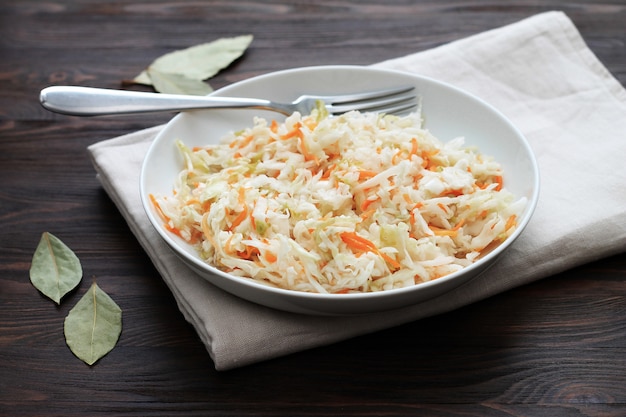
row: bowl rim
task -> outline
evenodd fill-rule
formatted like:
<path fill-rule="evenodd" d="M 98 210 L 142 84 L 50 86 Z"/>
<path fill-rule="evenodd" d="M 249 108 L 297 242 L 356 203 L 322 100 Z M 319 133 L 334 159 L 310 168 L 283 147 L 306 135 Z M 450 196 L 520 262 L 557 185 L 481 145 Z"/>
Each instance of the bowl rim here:
<path fill-rule="evenodd" d="M 458 271 L 433 280 L 405 287 L 373 292 L 337 294 L 305 292 L 275 287 L 244 277 L 235 276 L 221 270 L 184 250 L 174 238 L 163 227 L 159 227 L 158 219 L 151 208 L 151 203 L 146 190 L 145 178 L 149 163 L 158 143 L 166 139 L 169 127 L 183 117 L 184 113 L 176 114 L 159 132 L 150 145 L 142 163 L 140 175 L 140 195 L 143 208 L 152 226 L 159 235 L 178 256 L 189 262 L 196 268 L 231 281 L 235 284 L 271 293 L 277 296 L 296 297 L 313 301 L 340 302 L 351 300 L 386 298 L 443 285 L 464 275 L 488 266 L 518 239 L 532 218 L 539 200 L 540 176 L 537 158 L 524 134 L 499 110 L 481 98 L 447 82 L 416 73 L 391 69 L 353 65 L 320 65 L 287 69 L 266 73 L 242 80 L 213 91 L 209 96 L 228 96 L 231 89 L 250 83 L 302 72 L 317 71 L 364 71 L 375 73 L 407 76 L 452 90 L 480 104 L 497 116 L 517 137 L 521 146 L 529 157 L 532 174 L 532 195 L 527 200 L 524 216 L 511 236 L 478 261 Z"/>

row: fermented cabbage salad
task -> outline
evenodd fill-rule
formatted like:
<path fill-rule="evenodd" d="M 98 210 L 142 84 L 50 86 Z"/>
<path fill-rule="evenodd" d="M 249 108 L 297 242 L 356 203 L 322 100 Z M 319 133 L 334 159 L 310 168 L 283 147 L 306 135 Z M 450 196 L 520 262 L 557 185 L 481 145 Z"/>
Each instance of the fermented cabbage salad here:
<path fill-rule="evenodd" d="M 462 269 L 508 238 L 516 230 L 517 219 L 525 204 L 525 199 L 517 199 L 503 187 L 501 165 L 465 145 L 462 137 L 443 144 L 423 127 L 419 111 L 405 117 L 355 112 L 328 118 L 321 106 L 309 115 L 293 114 L 282 123 L 255 117 L 253 126 L 228 135 L 217 145 L 191 149 L 179 140 L 177 145 L 186 162 L 171 196 L 150 196 L 163 221 L 165 228 L 195 246 L 206 262 L 228 273 L 285 289 L 321 293 L 362 293 L 405 287 L 436 279 Z"/>

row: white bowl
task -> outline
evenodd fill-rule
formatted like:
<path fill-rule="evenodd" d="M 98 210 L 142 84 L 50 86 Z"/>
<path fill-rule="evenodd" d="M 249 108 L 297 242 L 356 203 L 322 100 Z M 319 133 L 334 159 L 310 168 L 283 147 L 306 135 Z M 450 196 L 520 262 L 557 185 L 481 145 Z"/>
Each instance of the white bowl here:
<path fill-rule="evenodd" d="M 468 281 L 487 269 L 515 241 L 529 221 L 538 201 L 539 179 L 537 163 L 530 147 L 523 135 L 498 111 L 477 97 L 445 83 L 409 73 L 355 66 L 323 66 L 287 70 L 269 74 L 242 81 L 216 91 L 212 95 L 262 98 L 288 102 L 303 94 L 337 94 L 370 90 L 401 85 L 415 85 L 422 100 L 425 127 L 444 142 L 463 135 L 467 145 L 476 145 L 483 154 L 491 155 L 503 166 L 505 186 L 518 197 L 527 197 L 528 203 L 518 222 L 518 227 L 512 236 L 490 253 L 464 270 L 435 280 L 410 287 L 372 293 L 350 294 L 315 294 L 275 288 L 233 276 L 209 265 L 199 257 L 194 248 L 163 228 L 162 222 L 148 198 L 149 194 L 167 195 L 171 193 L 176 176 L 182 168 L 182 160 L 174 144 L 175 140 L 182 139 L 188 147 L 201 146 L 215 142 L 226 133 L 251 125 L 254 116 L 277 119 L 282 116 L 275 113 L 253 110 L 206 110 L 182 113 L 173 118 L 157 137 L 146 154 L 141 173 L 141 198 L 148 217 L 160 235 L 182 260 L 203 278 L 226 291 L 242 298 L 262 305 L 292 312 L 321 315 L 344 315 L 376 312 L 416 304 L 440 295 Z"/>

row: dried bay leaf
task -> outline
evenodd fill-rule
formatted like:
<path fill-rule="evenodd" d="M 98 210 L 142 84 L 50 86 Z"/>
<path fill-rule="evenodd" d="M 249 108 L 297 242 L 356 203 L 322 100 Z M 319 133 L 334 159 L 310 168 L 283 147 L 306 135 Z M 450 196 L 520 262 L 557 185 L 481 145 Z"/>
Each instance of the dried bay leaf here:
<path fill-rule="evenodd" d="M 93 364 L 112 350 L 118 341 L 122 328 L 122 309 L 94 282 L 89 290 L 70 311 L 64 322 L 64 331 L 67 345 L 75 355 L 89 365 Z"/>
<path fill-rule="evenodd" d="M 133 83 L 147 85 L 151 85 L 153 84 L 150 76 L 148 73 L 148 69 L 144 70 L 131 81 L 123 81 L 124 84 L 131 84 Z"/>
<path fill-rule="evenodd" d="M 60 304 L 61 298 L 76 287 L 82 278 L 82 268 L 79 260 L 72 250 L 63 243 L 60 239 L 48 232 L 44 232 L 37 247 L 33 256 L 30 271 L 30 279 L 32 283 L 38 290 L 58 304 Z"/>
<path fill-rule="evenodd" d="M 149 68 L 165 73 L 182 75 L 188 78 L 198 80 L 205 80 L 210 78 L 229 65 L 243 54 L 253 40 L 253 35 L 243 35 L 230 38 L 223 38 L 207 43 L 197 45 L 184 49 L 171 52 L 161 56 L 151 63 Z M 153 85 L 151 78 L 147 70 L 143 70 L 133 81 L 140 84 Z"/>
<path fill-rule="evenodd" d="M 155 90 L 161 93 L 173 94 L 196 95 L 207 95 L 213 91 L 209 84 L 203 81 L 190 78 L 180 74 L 172 74 L 159 71 L 153 68 L 149 68 L 147 71 L 154 86 Z"/>

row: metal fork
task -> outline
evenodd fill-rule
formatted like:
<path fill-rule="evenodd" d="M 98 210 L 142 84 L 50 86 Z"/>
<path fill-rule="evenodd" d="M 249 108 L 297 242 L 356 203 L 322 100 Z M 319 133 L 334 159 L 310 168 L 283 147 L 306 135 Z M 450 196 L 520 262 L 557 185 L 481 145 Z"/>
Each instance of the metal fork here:
<path fill-rule="evenodd" d="M 303 95 L 291 103 L 281 103 L 260 99 L 166 94 L 71 86 L 52 86 L 41 90 L 40 101 L 44 108 L 62 114 L 80 116 L 112 115 L 166 111 L 179 111 L 197 109 L 251 108 L 274 111 L 287 115 L 297 111 L 303 114 L 309 114 L 319 100 L 323 101 L 330 115 L 338 115 L 353 110 L 394 114 L 410 111 L 417 106 L 417 100 L 413 91 L 416 87 L 406 86 L 344 95 L 328 96 Z"/>

